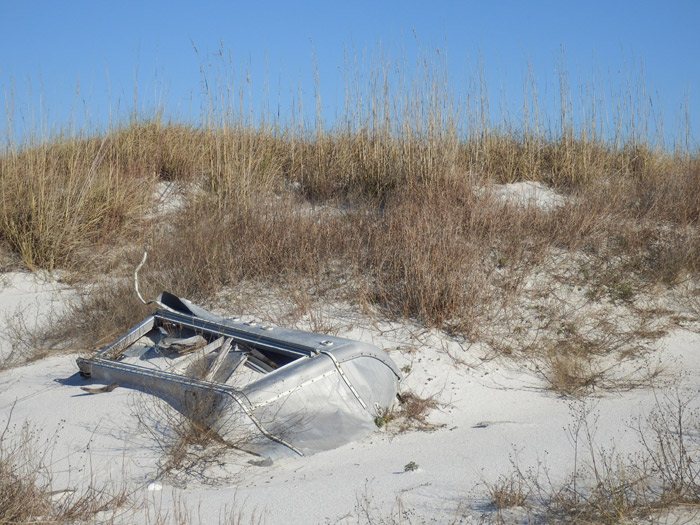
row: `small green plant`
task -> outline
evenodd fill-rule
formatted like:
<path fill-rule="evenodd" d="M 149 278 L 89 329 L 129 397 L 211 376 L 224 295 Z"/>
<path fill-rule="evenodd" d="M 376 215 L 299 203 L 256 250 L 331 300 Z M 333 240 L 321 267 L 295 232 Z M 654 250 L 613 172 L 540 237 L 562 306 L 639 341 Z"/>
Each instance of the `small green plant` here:
<path fill-rule="evenodd" d="M 404 365 L 401 369 L 401 371 L 405 374 L 407 374 L 411 372 L 411 366 L 409 365 Z"/>
<path fill-rule="evenodd" d="M 417 463 L 413 461 L 408 462 L 404 467 L 404 472 L 407 472 L 416 471 L 419 467 Z"/>
<path fill-rule="evenodd" d="M 631 284 L 626 282 L 620 282 L 610 287 L 609 292 L 608 292 L 613 299 L 624 301 L 630 301 L 634 295 L 634 291 Z"/>

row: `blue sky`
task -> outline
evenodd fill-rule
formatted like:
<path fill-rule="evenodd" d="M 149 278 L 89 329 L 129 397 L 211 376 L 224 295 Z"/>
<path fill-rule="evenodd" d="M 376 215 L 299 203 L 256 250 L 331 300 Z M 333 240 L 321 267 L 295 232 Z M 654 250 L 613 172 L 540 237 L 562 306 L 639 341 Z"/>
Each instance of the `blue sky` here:
<path fill-rule="evenodd" d="M 539 1 L 527 2 L 305 1 L 293 2 L 245 1 L 64 1 L 0 0 L 0 86 L 4 100 L 0 108 L 0 123 L 6 137 L 9 112 L 16 132 L 25 126 L 61 128 L 72 118 L 78 122 L 87 114 L 92 126 L 103 126 L 110 116 L 122 118 L 132 111 L 135 91 L 140 111 L 161 107 L 168 118 L 196 118 L 203 102 L 201 67 L 223 63 L 216 53 L 223 48 L 234 64 L 227 74 L 236 74 L 236 86 L 248 74 L 252 83 L 244 85 L 256 105 L 266 97 L 270 110 L 288 118 L 292 101 L 301 88 L 305 110 L 313 112 L 314 58 L 318 66 L 324 113 L 327 121 L 342 108 L 344 55 L 346 48 L 360 57 L 376 53 L 379 48 L 412 64 L 420 57 L 446 57 L 456 91 L 473 80 L 480 57 L 495 113 L 498 100 L 505 92 L 514 108 L 522 101 L 523 78 L 530 63 L 543 104 L 553 109 L 562 48 L 573 89 L 581 78 L 594 78 L 614 92 L 626 92 L 625 82 L 638 86 L 643 63 L 644 79 L 655 110 L 664 116 L 665 135 L 673 139 L 684 101 L 689 101 L 691 125 L 698 136 L 700 129 L 700 1 Z"/>

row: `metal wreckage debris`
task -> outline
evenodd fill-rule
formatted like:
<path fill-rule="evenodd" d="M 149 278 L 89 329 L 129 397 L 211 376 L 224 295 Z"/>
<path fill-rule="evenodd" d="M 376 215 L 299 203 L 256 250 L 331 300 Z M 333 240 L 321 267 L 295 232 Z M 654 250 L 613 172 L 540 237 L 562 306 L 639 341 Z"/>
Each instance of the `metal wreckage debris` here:
<path fill-rule="evenodd" d="M 334 448 L 362 438 L 377 429 L 375 419 L 394 403 L 402 376 L 394 362 L 376 346 L 354 340 L 220 317 L 184 299 L 163 291 L 155 302 L 160 308 L 116 341 L 89 358 L 78 358 L 77 363 L 81 374 L 106 387 L 85 390 L 92 393 L 114 390 L 116 386 L 136 389 L 161 398 L 185 415 L 216 432 L 224 439 L 246 444 L 238 447 L 271 458 L 290 454 L 307 455 Z M 135 273 L 136 290 L 138 295 L 138 281 Z"/>

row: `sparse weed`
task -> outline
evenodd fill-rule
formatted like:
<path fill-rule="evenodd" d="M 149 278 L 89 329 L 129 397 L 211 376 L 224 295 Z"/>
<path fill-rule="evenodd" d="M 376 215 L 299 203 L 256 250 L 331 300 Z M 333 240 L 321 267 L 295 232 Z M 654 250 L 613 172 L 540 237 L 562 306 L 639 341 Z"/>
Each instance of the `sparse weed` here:
<path fill-rule="evenodd" d="M 579 395 L 587 393 L 600 381 L 602 374 L 592 369 L 591 358 L 587 358 L 570 354 L 555 355 L 548 357 L 547 371 L 543 373 L 552 390 L 569 395 Z"/>
<path fill-rule="evenodd" d="M 526 506 L 529 493 L 529 489 L 524 479 L 518 473 L 508 476 L 502 476 L 495 482 L 491 484 L 487 483 L 486 488 L 491 500 L 492 505 L 498 510 L 514 507 Z"/>
<path fill-rule="evenodd" d="M 185 486 L 189 483 L 196 482 L 210 485 L 230 481 L 234 475 L 226 462 L 231 460 L 231 452 L 245 450 L 246 435 L 243 429 L 239 432 L 238 440 L 234 442 L 223 439 L 215 429 L 221 418 L 218 408 L 219 399 L 213 394 L 200 393 L 184 399 L 178 411 L 165 401 L 155 396 L 136 397 L 135 415 L 139 423 L 140 428 L 152 438 L 162 453 L 158 471 L 155 475 L 156 479 L 165 479 L 174 484 Z"/>
<path fill-rule="evenodd" d="M 688 409 L 688 401 L 676 395 L 660 396 L 656 405 L 646 418 L 634 421 L 634 425 L 642 450 L 630 456 L 623 456 L 612 447 L 601 446 L 596 439 L 596 417 L 591 405 L 578 404 L 572 409 L 573 420 L 568 430 L 573 449 L 574 466 L 564 482 L 556 485 L 550 479 L 546 465 L 539 465 L 537 469 L 524 471 L 514 462 L 512 472 L 492 484 L 486 483 L 486 491 L 497 513 L 513 505 L 528 507 L 528 516 L 538 522 L 559 523 L 625 523 L 640 520 L 655 522 L 655 517 L 679 507 L 689 510 L 700 503 L 700 471 L 696 465 L 697 455 L 700 450 L 697 428 L 700 423 L 697 413 Z M 698 518 L 695 511 L 690 521 Z"/>
<path fill-rule="evenodd" d="M 375 423 L 378 428 L 381 428 L 392 420 L 391 416 L 385 415 L 379 415 L 375 417 Z"/>
<path fill-rule="evenodd" d="M 399 394 L 399 403 L 385 413 L 380 416 L 385 424 L 391 423 L 389 426 L 399 432 L 404 432 L 410 430 L 430 431 L 439 428 L 439 425 L 430 422 L 428 418 L 432 410 L 439 408 L 442 404 L 433 396 L 424 398 L 412 392 L 403 392 Z"/>
<path fill-rule="evenodd" d="M 409 461 L 404 467 L 404 472 L 410 472 L 418 470 L 419 467 L 417 463 L 413 461 Z"/>
<path fill-rule="evenodd" d="M 0 523 L 70 523 L 99 521 L 103 523 L 111 523 L 123 507 L 132 505 L 129 492 L 124 484 L 107 483 L 103 486 L 92 485 L 80 490 L 69 489 L 64 491 L 55 491 L 51 466 L 51 447 L 40 443 L 26 423 L 16 433 L 11 426 L 11 410 L 0 434 Z"/>

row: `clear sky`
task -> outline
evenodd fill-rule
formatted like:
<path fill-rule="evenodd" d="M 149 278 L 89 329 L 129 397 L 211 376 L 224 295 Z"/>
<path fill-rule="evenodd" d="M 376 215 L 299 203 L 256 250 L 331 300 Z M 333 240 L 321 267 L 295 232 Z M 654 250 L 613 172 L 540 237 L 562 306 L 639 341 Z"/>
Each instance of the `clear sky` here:
<path fill-rule="evenodd" d="M 142 110 L 160 106 L 169 118 L 190 118 L 199 115 L 203 89 L 200 67 L 222 60 L 216 56 L 222 46 L 233 61 L 238 80 L 247 68 L 252 83 L 246 85 L 254 101 L 263 100 L 266 84 L 270 108 L 286 117 L 298 88 L 314 102 L 314 58 L 317 62 L 324 110 L 327 118 L 342 109 L 344 58 L 346 48 L 359 56 L 383 49 L 414 64 L 419 55 L 435 57 L 438 48 L 447 53 L 449 70 L 458 88 L 473 79 L 481 55 L 489 93 L 494 99 L 507 92 L 509 99 L 522 100 L 523 79 L 529 62 L 545 104 L 554 104 L 557 74 L 563 47 L 573 86 L 581 75 L 623 90 L 625 81 L 638 86 L 643 64 L 644 78 L 655 109 L 663 113 L 667 137 L 674 134 L 684 100 L 689 102 L 691 123 L 696 136 L 700 134 L 700 0 L 637 1 L 424 1 L 240 1 L 119 0 L 62 1 L 0 0 L 0 87 L 5 100 L 0 109 L 0 127 L 7 137 L 8 112 L 17 128 L 42 121 L 50 127 L 63 127 L 72 114 L 78 121 L 87 109 L 92 125 L 102 125 L 110 114 L 120 118 L 132 110 L 135 91 Z"/>

